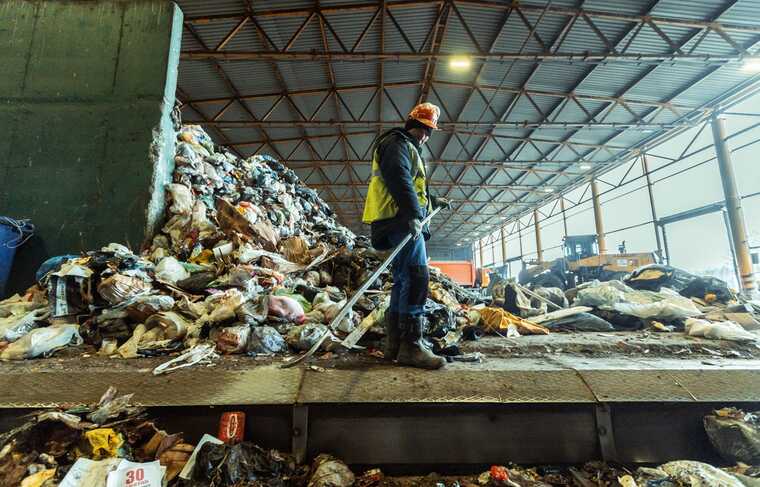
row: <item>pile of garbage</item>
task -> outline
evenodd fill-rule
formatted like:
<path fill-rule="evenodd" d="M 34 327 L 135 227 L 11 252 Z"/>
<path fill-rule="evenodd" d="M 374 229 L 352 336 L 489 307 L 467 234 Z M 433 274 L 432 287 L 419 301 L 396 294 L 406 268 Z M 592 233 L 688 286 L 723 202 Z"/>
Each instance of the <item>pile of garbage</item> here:
<path fill-rule="evenodd" d="M 145 409 L 131 404 L 132 394 L 121 396 L 110 387 L 97 404 L 39 411 L 27 415 L 19 425 L 0 434 L 0 485 L 28 487 L 223 487 L 244 486 L 343 487 L 421 486 L 452 487 L 548 487 L 552 486 L 683 487 L 751 487 L 760 484 L 760 432 L 756 413 L 748 413 L 732 408 L 718 409 L 704 418 L 705 429 L 716 450 L 731 467 L 720 468 L 699 461 L 677 460 L 655 467 L 630 467 L 593 461 L 577 466 L 542 465 L 529 467 L 510 464 L 493 466 L 478 475 L 446 477 L 434 473 L 423 477 L 389 477 L 376 467 L 357 475 L 341 460 L 329 454 L 318 454 L 310 464 L 301 465 L 289 454 L 263 448 L 246 439 L 246 418 L 243 412 L 226 412 L 221 415 L 217 435 L 206 433 L 196 441 L 182 434 L 163 431 Z"/>
<path fill-rule="evenodd" d="M 470 313 L 479 312 L 483 319 L 481 326 L 485 332 L 500 330 L 508 336 L 518 336 L 522 334 L 545 334 L 551 331 L 593 332 L 627 331 L 649 329 L 661 332 L 683 332 L 690 336 L 741 342 L 760 342 L 760 303 L 749 300 L 731 291 L 725 282 L 715 278 L 695 276 L 676 268 L 656 264 L 643 267 L 621 280 L 587 282 L 568 290 L 550 287 L 525 287 L 513 281 L 500 280 L 491 284 L 491 302 L 488 307 L 474 306 Z"/>
<path fill-rule="evenodd" d="M 127 358 L 185 352 L 181 360 L 198 362 L 222 354 L 274 355 L 309 349 L 324 333 L 331 334 L 322 349 L 334 350 L 342 337 L 357 328 L 381 334 L 384 311 L 388 304 L 390 273 L 384 273 L 342 321 L 327 329 L 354 290 L 367 280 L 384 256 L 371 249 L 366 237 L 358 237 L 336 221 L 332 211 L 316 192 L 302 184 L 294 172 L 267 155 L 256 155 L 243 160 L 228 152 L 216 150 L 209 136 L 199 126 L 184 126 L 178 131 L 173 182 L 167 185 L 166 223 L 147 248 L 139 254 L 116 242 L 98 250 L 48 259 L 38 271 L 39 284 L 0 303 L 0 361 L 47 356 L 61 348 L 84 344 L 97 349 L 100 356 Z M 433 274 L 429 306 L 431 337 L 441 339 L 469 322 L 462 303 L 475 302 L 478 298 L 441 274 Z"/>
<path fill-rule="evenodd" d="M 273 450 L 266 450 L 244 439 L 245 417 L 243 412 L 224 413 L 221 420 L 218 437 L 205 434 L 196 445 L 186 442 L 182 433 L 169 433 L 157 427 L 143 408 L 129 405 L 133 394 L 118 397 L 116 389 L 110 388 L 95 405 L 32 413 L 24 423 L 0 435 L 0 485 L 30 487 L 160 487 L 164 486 L 211 487 L 255 485 L 327 487 L 351 486 L 354 482 L 354 474 L 342 462 L 328 455 L 318 455 L 311 467 L 298 465 L 292 456 Z"/>

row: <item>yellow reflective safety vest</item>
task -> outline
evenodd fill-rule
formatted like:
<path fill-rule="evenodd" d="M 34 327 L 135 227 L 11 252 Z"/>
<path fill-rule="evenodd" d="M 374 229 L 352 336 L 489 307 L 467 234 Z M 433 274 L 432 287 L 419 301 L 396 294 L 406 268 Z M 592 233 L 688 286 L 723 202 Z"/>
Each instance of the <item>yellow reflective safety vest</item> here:
<path fill-rule="evenodd" d="M 363 222 L 367 224 L 395 217 L 400 209 L 388 190 L 380 170 L 379 151 L 380 141 L 374 151 L 371 167 L 372 171 L 363 213 Z M 426 183 L 425 162 L 412 142 L 405 141 L 409 148 L 413 170 L 412 175 L 413 184 L 420 207 L 426 209 L 429 215 L 431 208 L 431 204 L 428 198 Z"/>

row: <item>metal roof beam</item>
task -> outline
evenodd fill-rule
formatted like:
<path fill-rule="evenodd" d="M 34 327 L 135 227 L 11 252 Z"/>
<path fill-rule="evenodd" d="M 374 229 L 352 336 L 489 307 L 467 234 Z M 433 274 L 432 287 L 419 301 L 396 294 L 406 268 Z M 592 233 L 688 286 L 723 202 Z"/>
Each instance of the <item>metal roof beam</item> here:
<path fill-rule="evenodd" d="M 631 89 L 653 71 L 655 67 L 651 67 L 626 86 L 618 95 L 623 96 Z M 738 0 L 732 0 L 723 6 L 720 11 L 715 16 L 713 20 L 717 23 L 717 19 L 737 3 Z M 700 34 L 700 31 L 696 31 L 677 46 L 674 46 L 674 48 L 682 49 Z M 693 83 L 687 86 L 684 90 L 681 90 L 671 97 L 671 100 L 677 98 L 683 91 L 692 87 Z M 614 134 L 608 138 L 606 142 L 613 140 L 618 134 Z M 652 5 L 649 10 L 650 11 L 658 4 L 657 0 Z M 698 80 L 706 78 L 706 76 L 699 75 Z M 549 176 L 546 180 L 548 183 L 554 176 Z M 718 69 L 718 65 L 711 70 L 711 73 Z M 519 215 L 515 218 L 519 218 L 524 215 L 524 212 Z M 587 78 L 590 73 L 588 73 L 581 82 Z M 643 116 L 645 117 L 655 109 L 646 114 Z M 518 177 L 515 182 L 519 181 Z M 598 112 L 599 114 L 603 109 Z M 714 22 L 710 22 L 712 25 Z"/>
<path fill-rule="evenodd" d="M 546 10 L 547 15 L 555 16 L 572 17 L 584 15 L 590 18 L 623 23 L 635 23 L 651 21 L 661 25 L 686 28 L 696 28 L 700 29 L 719 25 L 721 29 L 727 32 L 760 34 L 760 27 L 748 25 L 714 22 L 697 19 L 624 14 L 617 12 L 592 9 L 562 7 L 551 5 L 547 8 L 535 5 L 520 4 L 521 11 L 531 13 L 539 13 Z M 257 17 L 263 18 L 272 17 L 294 17 L 301 18 L 314 12 L 318 12 L 324 15 L 342 13 L 375 11 L 378 6 L 377 1 L 338 5 L 314 7 L 279 9 L 262 9 L 252 12 Z M 248 15 L 248 12 L 236 12 L 232 13 L 189 16 L 184 21 L 192 24 L 203 25 L 220 21 L 240 19 Z M 441 5 L 451 0 L 392 0 L 385 3 L 388 10 L 398 10 L 415 7 Z M 496 10 L 506 10 L 512 6 L 512 2 L 499 2 L 483 0 L 456 0 L 456 4 L 462 6 L 470 6 Z"/>
<path fill-rule="evenodd" d="M 581 129 L 628 130 L 641 130 L 650 131 L 695 126 L 692 122 L 657 123 L 643 121 L 636 123 L 575 121 L 570 122 L 512 121 L 507 120 L 495 122 L 491 121 L 462 120 L 453 122 L 442 122 L 441 132 L 454 134 L 461 131 L 452 129 L 455 127 L 465 129 L 475 129 L 481 127 L 509 129 L 535 129 L 539 128 L 575 130 Z M 273 127 L 277 128 L 300 127 L 333 127 L 340 128 L 344 127 L 353 128 L 392 127 L 404 124 L 404 120 L 358 120 L 345 121 L 323 120 L 312 120 L 308 119 L 298 121 L 274 120 L 220 120 L 202 121 L 189 119 L 184 123 L 193 124 L 203 124 L 227 127 Z M 342 99 L 341 103 L 345 106 Z"/>
<path fill-rule="evenodd" d="M 540 143 L 558 144 L 569 148 L 578 147 L 600 149 L 613 153 L 613 151 L 626 150 L 630 147 L 620 145 L 598 144 L 579 142 L 562 141 L 553 139 L 535 138 L 514 136 L 499 134 L 491 134 L 476 132 L 460 131 L 457 134 L 471 135 L 488 139 L 499 140 L 499 139 L 506 140 L 529 141 Z M 317 139 L 332 138 L 340 137 L 340 134 L 332 133 L 333 134 L 310 135 L 272 139 L 271 142 L 284 142 L 299 141 L 303 140 L 308 141 Z M 231 144 L 238 147 L 254 145 L 258 145 L 266 141 L 258 140 L 245 141 L 235 142 Z M 376 131 L 364 131 L 360 132 L 347 132 L 345 136 L 374 135 Z M 319 161 L 319 158 L 314 159 Z"/>
<path fill-rule="evenodd" d="M 593 64 L 603 64 L 616 62 L 631 63 L 636 65 L 649 64 L 676 63 L 682 62 L 700 65 L 710 65 L 734 63 L 741 63 L 748 60 L 760 61 L 760 56 L 755 55 L 749 56 L 740 54 L 724 55 L 662 53 L 664 54 L 644 53 L 614 53 L 610 51 L 549 53 L 538 51 L 530 53 L 506 52 L 466 52 L 457 54 L 443 53 L 433 51 L 421 52 L 364 52 L 332 51 L 328 52 L 294 51 L 283 52 L 277 51 L 235 51 L 189 50 L 181 53 L 181 60 L 268 61 L 306 61 L 365 62 L 376 60 L 382 60 L 398 62 L 445 61 L 466 55 L 474 61 L 497 63 L 511 62 Z"/>
<path fill-rule="evenodd" d="M 602 102 L 612 102 L 619 101 L 631 105 L 649 106 L 654 107 L 687 111 L 696 110 L 700 108 L 681 104 L 652 101 L 621 97 L 617 98 L 612 96 L 596 95 L 533 89 L 527 89 L 521 92 L 533 96 L 542 96 Z M 467 89 L 477 89 L 483 91 L 496 91 L 500 93 L 521 93 L 520 89 L 478 83 L 470 84 L 435 79 L 431 82 L 436 85 Z M 294 90 L 288 92 L 290 97 L 306 96 L 320 94 L 332 94 L 332 88 L 316 88 L 318 89 Z M 365 84 L 367 85 L 336 86 L 335 90 L 341 93 L 357 91 L 377 90 L 377 84 Z M 256 100 L 270 98 L 278 99 L 283 96 L 283 92 L 273 92 L 260 94 L 240 95 L 240 100 Z M 225 103 L 231 99 L 227 97 L 216 97 L 214 98 L 190 99 L 187 101 L 199 105 Z M 405 81 L 403 82 L 391 82 L 383 84 L 387 88 L 403 88 L 420 86 L 423 81 Z"/>

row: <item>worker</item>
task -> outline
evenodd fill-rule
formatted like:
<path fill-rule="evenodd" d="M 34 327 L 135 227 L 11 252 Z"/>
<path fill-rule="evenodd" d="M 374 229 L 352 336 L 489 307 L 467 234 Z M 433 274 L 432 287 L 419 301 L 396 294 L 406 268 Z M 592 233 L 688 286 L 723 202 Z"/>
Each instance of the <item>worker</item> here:
<path fill-rule="evenodd" d="M 364 207 L 363 222 L 371 225 L 372 246 L 379 250 L 394 249 L 410 233 L 412 238 L 397 255 L 392 263 L 393 284 L 390 303 L 385 315 L 386 341 L 384 356 L 389 361 L 395 360 L 400 364 L 429 369 L 439 369 L 445 365 L 445 359 L 432 353 L 424 338 L 425 321 L 424 308 L 428 293 L 429 275 L 425 242 L 430 237 L 429 228 L 421 223 L 434 207 L 451 208 L 450 202 L 444 198 L 431 197 L 427 186 L 425 164 L 421 154 L 423 146 L 437 127 L 440 109 L 431 103 L 422 103 L 412 109 L 403 128 L 395 128 L 382 134 L 374 146 L 370 181 Z"/>

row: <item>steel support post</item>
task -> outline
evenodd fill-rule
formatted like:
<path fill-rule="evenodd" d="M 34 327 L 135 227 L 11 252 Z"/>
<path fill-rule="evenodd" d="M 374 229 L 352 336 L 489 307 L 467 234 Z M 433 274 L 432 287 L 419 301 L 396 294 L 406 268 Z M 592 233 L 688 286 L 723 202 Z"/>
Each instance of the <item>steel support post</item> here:
<path fill-rule="evenodd" d="M 484 268 L 485 266 L 484 261 L 483 242 L 482 238 L 480 239 L 479 240 L 479 253 L 480 263 L 479 268 Z"/>
<path fill-rule="evenodd" d="M 519 249 L 520 255 L 521 267 L 523 270 L 526 266 L 524 258 L 524 255 L 522 239 L 521 224 L 518 219 L 518 233 Z"/>
<path fill-rule="evenodd" d="M 305 462 L 308 444 L 308 406 L 299 404 L 293 406 L 292 428 L 291 451 L 300 465 Z"/>
<path fill-rule="evenodd" d="M 725 127 L 725 119 L 713 117 L 711 122 L 716 152 L 724 193 L 726 209 L 730 223 L 733 247 L 740 273 L 740 285 L 743 291 L 750 293 L 754 291 L 755 285 L 744 217 L 740 198 L 736 184 L 734 171 L 730 156 L 730 152 L 726 142 Z"/>
<path fill-rule="evenodd" d="M 564 201 L 564 197 L 560 197 L 560 206 L 562 215 L 563 223 L 564 235 L 565 239 L 568 236 L 567 221 L 565 206 Z"/>
<path fill-rule="evenodd" d="M 539 263 L 543 261 L 543 252 L 541 238 L 540 230 L 540 226 L 538 218 L 538 211 L 534 210 L 533 214 L 534 222 L 535 237 L 536 241 L 537 259 Z"/>
<path fill-rule="evenodd" d="M 501 227 L 500 232 L 501 247 L 502 253 L 502 262 L 505 267 L 507 264 L 507 251 L 506 236 L 504 231 L 504 227 Z"/>
<path fill-rule="evenodd" d="M 666 225 L 660 225 L 660 228 L 662 232 L 664 252 L 665 254 L 665 263 L 668 265 L 672 265 L 671 262 L 671 258 L 669 250 L 667 235 L 666 229 Z"/>
<path fill-rule="evenodd" d="M 593 210 L 598 241 L 599 253 L 602 254 L 606 253 L 606 241 L 601 210 L 601 206 L 597 187 L 596 180 L 593 178 L 590 182 L 592 192 L 593 206 Z"/>
<path fill-rule="evenodd" d="M 724 208 L 721 212 L 723 219 L 726 232 L 729 243 L 729 248 L 732 260 L 733 267 L 735 276 L 737 283 L 741 283 L 741 279 L 739 269 L 737 263 L 736 253 L 732 241 L 731 226 L 727 212 Z"/>
<path fill-rule="evenodd" d="M 652 184 L 648 164 L 647 155 L 642 153 L 641 161 L 643 170 L 646 180 L 650 204 L 651 213 L 653 222 L 653 227 L 655 235 L 657 248 L 658 259 L 661 263 L 663 259 L 663 249 L 661 239 L 658 228 L 658 220 L 655 203 Z"/>

